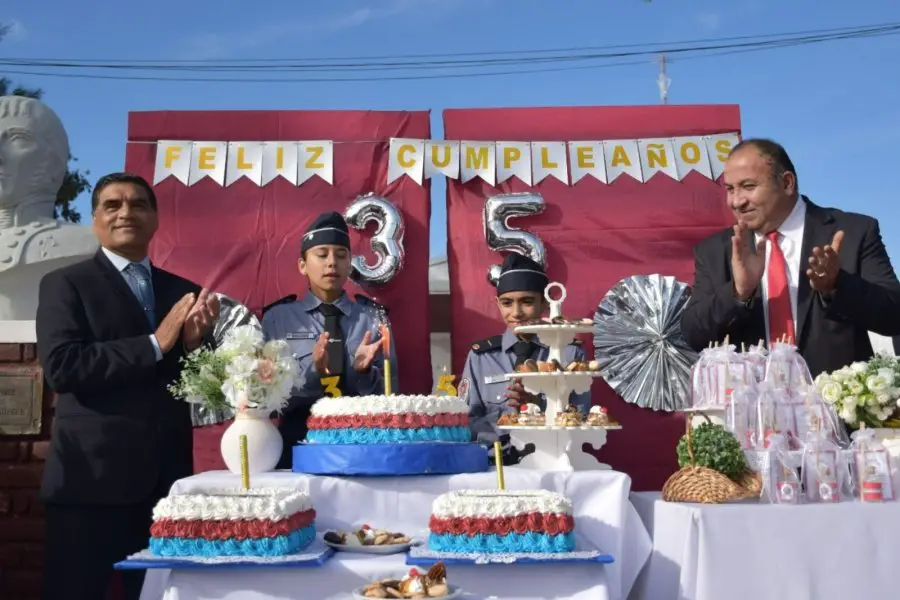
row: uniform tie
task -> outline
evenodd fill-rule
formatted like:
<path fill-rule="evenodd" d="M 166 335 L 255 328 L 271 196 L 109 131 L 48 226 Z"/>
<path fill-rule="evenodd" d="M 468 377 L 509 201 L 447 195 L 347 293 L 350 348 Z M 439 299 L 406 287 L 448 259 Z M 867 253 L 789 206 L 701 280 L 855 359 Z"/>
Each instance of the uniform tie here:
<path fill-rule="evenodd" d="M 516 357 L 515 365 L 516 367 L 528 360 L 532 358 L 537 346 L 533 341 L 519 340 L 511 347 Z"/>
<path fill-rule="evenodd" d="M 322 303 L 318 306 L 318 310 L 324 317 L 324 329 L 329 335 L 329 342 L 327 346 L 328 368 L 329 374 L 340 376 L 340 382 L 339 387 L 344 395 L 349 395 L 343 384 L 345 380 L 344 373 L 344 349 L 345 345 L 342 330 L 340 324 L 340 319 L 342 315 L 340 309 L 331 304 Z"/>
<path fill-rule="evenodd" d="M 128 284 L 135 296 L 141 304 L 151 328 L 156 328 L 155 301 L 153 287 L 149 272 L 143 264 L 137 263 L 130 263 L 124 270 Z"/>
<path fill-rule="evenodd" d="M 769 346 L 783 339 L 793 344 L 797 344 L 789 290 L 786 261 L 783 253 L 778 243 L 778 231 L 773 231 L 766 235 L 771 243 L 767 268 L 767 294 L 769 325 Z"/>

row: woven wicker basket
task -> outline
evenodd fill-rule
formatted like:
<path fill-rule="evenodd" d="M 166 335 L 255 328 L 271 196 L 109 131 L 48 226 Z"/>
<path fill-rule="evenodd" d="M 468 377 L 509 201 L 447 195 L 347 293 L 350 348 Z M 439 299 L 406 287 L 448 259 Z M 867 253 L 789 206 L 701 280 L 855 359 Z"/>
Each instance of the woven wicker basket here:
<path fill-rule="evenodd" d="M 743 473 L 737 482 L 712 469 L 695 465 L 693 446 L 691 421 L 689 417 L 686 422 L 687 447 L 691 465 L 680 469 L 669 478 L 662 489 L 663 499 L 670 502 L 686 502 L 716 504 L 759 496 L 761 489 L 761 480 L 758 474 L 748 470 Z M 702 413 L 707 420 L 711 422 L 708 416 Z"/>

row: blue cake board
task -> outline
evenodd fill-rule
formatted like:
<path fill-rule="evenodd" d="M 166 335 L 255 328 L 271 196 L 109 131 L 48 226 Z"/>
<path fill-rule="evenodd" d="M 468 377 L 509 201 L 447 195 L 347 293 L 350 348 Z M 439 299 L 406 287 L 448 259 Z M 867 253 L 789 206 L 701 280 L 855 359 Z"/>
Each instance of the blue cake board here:
<path fill-rule="evenodd" d="M 310 547 L 305 553 L 282 557 L 275 561 L 262 558 L 256 560 L 249 558 L 245 560 L 223 563 L 209 563 L 183 558 L 152 557 L 147 549 L 125 560 L 115 563 L 114 568 L 118 570 L 137 570 L 160 569 L 183 570 L 246 570 L 296 568 L 310 568 L 321 567 L 334 555 L 335 550 L 320 543 Z"/>
<path fill-rule="evenodd" d="M 486 554 L 482 555 L 462 554 L 430 551 L 424 546 L 411 548 L 406 559 L 406 565 L 427 567 L 439 562 L 449 565 L 475 565 L 480 566 L 514 564 L 610 564 L 615 562 L 613 556 L 596 549 L 578 548 L 572 553 L 544 554 L 514 553 L 495 555 Z"/>
<path fill-rule="evenodd" d="M 489 468 L 488 452 L 484 446 L 474 443 L 430 442 L 418 443 L 341 445 L 304 443 L 293 446 L 292 472 L 319 475 L 363 476 L 382 476 L 386 477 L 487 472 Z"/>

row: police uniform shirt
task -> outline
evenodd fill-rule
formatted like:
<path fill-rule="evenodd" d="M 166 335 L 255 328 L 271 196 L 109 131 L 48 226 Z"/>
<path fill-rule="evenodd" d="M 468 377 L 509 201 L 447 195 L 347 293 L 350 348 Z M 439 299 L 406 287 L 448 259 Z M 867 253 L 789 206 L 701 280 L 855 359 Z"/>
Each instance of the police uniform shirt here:
<path fill-rule="evenodd" d="M 262 324 L 265 340 L 282 339 L 287 341 L 300 366 L 299 384 L 294 389 L 287 411 L 293 410 L 296 406 L 317 400 L 325 395 L 321 381 L 326 375 L 321 375 L 315 370 L 312 358 L 313 348 L 325 329 L 324 317 L 318 308 L 323 302 L 309 291 L 304 298 L 294 302 L 272 306 L 264 314 Z M 344 341 L 344 384 L 347 389 L 340 390 L 343 396 L 358 396 L 384 393 L 383 370 L 383 351 L 377 354 L 370 370 L 364 373 L 357 373 L 353 367 L 354 356 L 366 333 L 371 332 L 373 342 L 379 340 L 379 312 L 383 310 L 376 303 L 359 295 L 356 302 L 349 299 L 345 293 L 333 304 L 342 312 L 340 323 Z M 397 390 L 397 369 L 393 345 L 391 346 L 393 390 Z"/>
<path fill-rule="evenodd" d="M 468 354 L 458 392 L 460 397 L 467 401 L 469 408 L 469 418 L 470 426 L 478 441 L 494 441 L 497 437 L 495 426 L 500 415 L 512 410 L 507 404 L 506 392 L 511 382 L 501 376 L 513 372 L 516 359 L 513 346 L 520 339 L 508 329 L 505 333 L 474 344 Z M 562 354 L 563 364 L 585 360 L 583 350 L 574 343 L 565 347 Z M 582 394 L 571 393 L 570 402 L 578 407 L 586 415 L 591 405 L 591 395 L 589 391 Z M 549 348 L 539 342 L 538 338 L 533 338 L 538 350 L 534 360 L 546 360 L 549 354 Z M 545 409 L 544 397 L 539 397 L 541 409 Z"/>

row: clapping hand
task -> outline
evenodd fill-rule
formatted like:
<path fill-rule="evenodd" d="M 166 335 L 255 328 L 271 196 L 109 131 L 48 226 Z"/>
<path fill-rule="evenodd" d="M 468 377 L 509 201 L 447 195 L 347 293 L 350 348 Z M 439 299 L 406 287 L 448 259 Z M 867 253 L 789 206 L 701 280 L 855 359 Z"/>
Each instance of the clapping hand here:
<path fill-rule="evenodd" d="M 322 376 L 329 375 L 328 364 L 328 356 L 327 349 L 330 338 L 328 333 L 324 331 L 318 338 L 313 348 L 312 355 L 312 359 L 313 365 L 317 373 Z"/>
<path fill-rule="evenodd" d="M 754 244 L 753 240 L 754 234 L 740 221 L 734 225 L 732 240 L 732 256 L 731 263 L 736 297 L 741 300 L 749 300 L 759 286 L 765 271 L 765 247 L 766 241 L 764 237 Z"/>
<path fill-rule="evenodd" d="M 191 351 L 199 347 L 204 337 L 211 330 L 219 315 L 220 308 L 218 297 L 204 288 L 200 293 L 187 315 L 182 330 L 183 342 L 186 350 Z"/>
<path fill-rule="evenodd" d="M 367 331 L 362 341 L 355 354 L 353 366 L 355 371 L 359 373 L 367 372 L 370 368 L 376 356 L 382 345 L 382 341 L 378 340 L 372 343 L 372 333 Z"/>
<path fill-rule="evenodd" d="M 821 295 L 830 295 L 835 289 L 840 268 L 840 261 L 839 252 L 843 237 L 843 231 L 837 231 L 833 237 L 831 243 L 823 248 L 817 247 L 813 248 L 812 255 L 808 258 L 809 266 L 806 272 L 812 288 Z"/>

